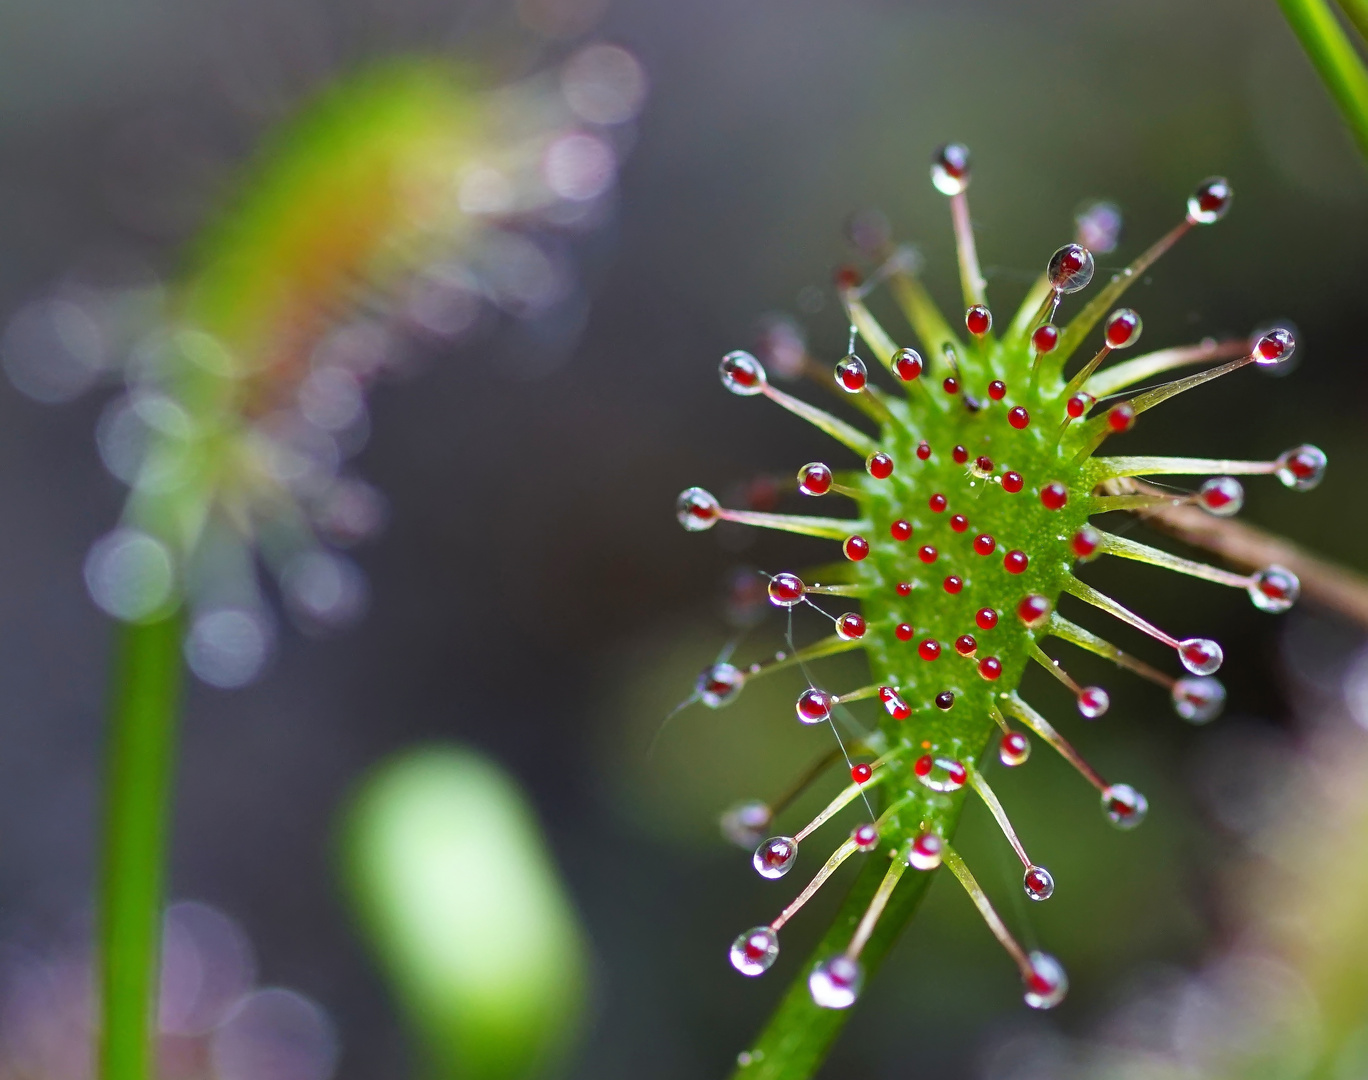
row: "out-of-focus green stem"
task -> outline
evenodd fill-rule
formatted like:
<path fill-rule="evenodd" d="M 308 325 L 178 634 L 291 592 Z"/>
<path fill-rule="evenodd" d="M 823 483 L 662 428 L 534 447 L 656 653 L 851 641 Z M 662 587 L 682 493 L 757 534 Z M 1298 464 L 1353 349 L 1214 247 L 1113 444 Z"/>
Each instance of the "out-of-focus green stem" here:
<path fill-rule="evenodd" d="M 1281 8 L 1331 95 L 1364 154 L 1368 156 L 1368 72 L 1362 58 L 1326 0 L 1278 0 Z M 1361 31 L 1368 23 L 1368 5 L 1361 0 L 1345 0 L 1345 9 Z"/>
<path fill-rule="evenodd" d="M 101 1080 L 151 1080 L 154 1074 L 154 1029 L 164 870 L 181 670 L 179 617 L 171 616 L 148 624 L 121 624 L 117 632 L 109 719 L 99 932 L 102 1002 L 100 1069 Z"/>
<path fill-rule="evenodd" d="M 806 1080 L 817 1071 L 853 1010 L 820 1008 L 813 1002 L 806 979 L 815 962 L 843 951 L 888 870 L 887 860 L 877 855 L 862 871 L 834 922 L 785 995 L 763 1031 L 741 1057 L 731 1080 Z M 919 905 L 934 875 L 931 871 L 905 874 L 892 894 L 879 921 L 860 956 L 867 985 L 898 936 Z"/>
<path fill-rule="evenodd" d="M 1340 4 L 1349 20 L 1360 34 L 1368 40 L 1368 0 L 1340 0 Z"/>

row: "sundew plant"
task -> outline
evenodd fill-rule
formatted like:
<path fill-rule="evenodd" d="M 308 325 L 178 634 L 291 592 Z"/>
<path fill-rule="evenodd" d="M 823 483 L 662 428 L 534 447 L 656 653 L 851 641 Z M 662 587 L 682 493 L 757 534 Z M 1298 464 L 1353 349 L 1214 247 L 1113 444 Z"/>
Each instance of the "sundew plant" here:
<path fill-rule="evenodd" d="M 995 325 L 969 220 L 969 151 L 952 143 L 934 155 L 930 179 L 950 203 L 965 310 L 954 326 L 928 297 L 913 253 L 896 249 L 868 276 L 842 269 L 835 284 L 851 326 L 848 353 L 834 363 L 833 378 L 875 434 L 778 390 L 755 355 L 736 350 L 720 361 L 721 383 L 734 394 L 767 398 L 820 430 L 859 463 L 853 468 L 814 460 L 796 472 L 801 495 L 854 508 L 854 515 L 798 516 L 723 507 L 709 491 L 690 487 L 677 500 L 678 521 L 692 532 L 726 521 L 827 539 L 839 545 L 843 560 L 802 575 L 786 570 L 767 575 L 769 602 L 788 612 L 790 650 L 763 664 L 717 663 L 701 674 L 693 698 L 714 709 L 732 701 L 750 680 L 797 665 L 809 682 L 795 702 L 796 722 L 829 730 L 850 773 L 850 785 L 797 833 L 761 839 L 751 861 L 762 878 L 782 880 L 833 815 L 855 803 L 868 817 L 817 858 L 813 875 L 771 922 L 741 932 L 730 947 L 731 964 L 744 976 L 761 976 L 779 955 L 781 930 L 844 862 L 857 857 L 868 861 L 845 906 L 769 1026 L 739 1058 L 738 1077 L 798 1077 L 810 1074 L 939 866 L 948 867 L 1018 970 L 1026 1006 L 1049 1010 L 1067 995 L 1067 974 L 1053 955 L 1021 947 L 952 841 L 970 794 L 985 803 L 1022 865 L 1022 890 L 1031 901 L 1047 902 L 1055 889 L 1050 871 L 1032 860 L 989 782 L 990 765 L 1023 767 L 1037 739 L 1062 755 L 1097 792 L 1101 813 L 1120 830 L 1135 829 L 1145 819 L 1148 800 L 1122 777 L 1102 777 L 1019 691 L 1025 670 L 1038 664 L 1069 689 L 1084 720 L 1096 720 L 1110 708 L 1109 690 L 1077 683 L 1041 646 L 1048 637 L 1101 656 L 1163 689 L 1179 715 L 1197 724 L 1214 718 L 1224 702 L 1221 645 L 1184 628 L 1173 634 L 1087 582 L 1086 563 L 1103 556 L 1118 557 L 1243 590 L 1261 612 L 1287 611 L 1301 591 L 1296 573 L 1276 564 L 1227 571 L 1122 536 L 1121 515 L 1196 507 L 1218 518 L 1238 513 L 1244 497 L 1238 476 L 1270 476 L 1299 492 L 1315 488 L 1325 471 L 1325 454 L 1307 443 L 1264 461 L 1108 453 L 1111 439 L 1140 425 L 1149 409 L 1246 367 L 1283 364 L 1296 348 L 1291 332 L 1277 326 L 1241 339 L 1165 348 L 1107 365 L 1113 354 L 1132 350 L 1143 334 L 1140 314 L 1118 304 L 1127 288 L 1191 230 L 1215 224 L 1230 210 L 1234 193 L 1225 178 L 1207 178 L 1189 195 L 1181 220 L 1065 319 L 1094 276 L 1094 248 L 1115 239 L 1115 209 L 1101 204 L 1081 217 L 1079 241 L 1060 246 L 1013 316 Z M 1172 648 L 1177 673 L 1157 669 L 1058 611 L 1062 596 Z M 857 649 L 868 658 L 870 682 L 853 688 L 825 686 L 816 660 Z M 864 299 L 885 286 L 904 311 L 919 348 L 908 347 L 871 316 Z M 791 619 L 805 611 L 832 623 L 832 635 L 794 650 Z M 732 828 L 764 836 L 772 815 L 763 803 L 737 809 Z M 870 698 L 880 704 L 878 727 L 866 732 L 846 708 Z M 1158 382 L 1168 372 L 1203 364 L 1198 373 Z M 1181 477 L 1205 477 L 1194 489 L 1173 484 Z M 881 371 L 894 390 L 881 387 L 870 370 Z"/>

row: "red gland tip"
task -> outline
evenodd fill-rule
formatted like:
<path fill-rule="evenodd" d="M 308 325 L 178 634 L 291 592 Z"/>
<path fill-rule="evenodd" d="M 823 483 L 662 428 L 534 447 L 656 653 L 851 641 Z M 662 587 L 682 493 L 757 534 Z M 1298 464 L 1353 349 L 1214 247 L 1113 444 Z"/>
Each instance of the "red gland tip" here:
<path fill-rule="evenodd" d="M 933 493 L 928 500 L 928 505 L 931 511 L 937 513 L 943 512 L 947 507 L 948 501 L 945 495 L 941 493 Z"/>
<path fill-rule="evenodd" d="M 935 696 L 934 701 L 934 705 L 943 711 L 947 711 L 953 707 L 954 701 L 954 694 L 950 691 L 942 691 Z"/>
<path fill-rule="evenodd" d="M 920 548 L 918 552 L 919 559 L 924 563 L 929 565 L 935 562 L 938 557 L 938 551 L 934 546 L 926 545 Z"/>
<path fill-rule="evenodd" d="M 1018 430 L 1026 429 L 1030 422 L 1030 416 L 1028 410 L 1021 406 L 1014 406 L 1007 414 L 1009 424 L 1014 428 Z"/>
<path fill-rule="evenodd" d="M 945 578 L 943 584 L 944 590 L 952 595 L 960 593 L 963 587 L 963 582 L 961 578 L 954 575 L 950 575 Z"/>
<path fill-rule="evenodd" d="M 868 782 L 872 776 L 872 768 L 866 763 L 857 763 L 851 767 L 851 776 L 853 781 L 858 784 L 862 785 Z"/>
<path fill-rule="evenodd" d="M 894 463 L 892 457 L 881 451 L 877 451 L 869 455 L 866 462 L 866 468 L 869 474 L 876 479 L 886 479 L 894 472 Z"/>
<path fill-rule="evenodd" d="M 924 368 L 924 364 L 920 355 L 915 349 L 905 348 L 900 350 L 894 355 L 893 362 L 894 373 L 904 382 L 911 382 L 920 377 Z"/>
<path fill-rule="evenodd" d="M 792 573 L 784 572 L 774 576 L 769 583 L 768 591 L 771 602 L 777 606 L 784 607 L 791 607 L 802 601 L 805 591 L 805 587 L 801 579 Z"/>
<path fill-rule="evenodd" d="M 955 514 L 949 519 L 949 523 L 952 530 L 958 533 L 966 531 L 969 525 L 968 519 L 963 514 Z"/>
<path fill-rule="evenodd" d="M 1021 574 L 1028 568 L 1029 559 L 1025 552 L 1018 550 L 1010 550 L 1004 557 L 1004 567 L 1010 574 Z"/>
<path fill-rule="evenodd" d="M 967 449 L 961 445 L 955 445 L 952 450 L 952 459 L 959 464 L 963 464 L 967 462 L 969 457 Z"/>
<path fill-rule="evenodd" d="M 844 640 L 857 640 L 863 638 L 867 630 L 867 624 L 865 618 L 860 613 L 850 612 L 840 616 L 836 621 L 835 627 L 837 635 Z"/>
<path fill-rule="evenodd" d="M 981 609 L 976 613 L 975 620 L 978 627 L 983 630 L 990 630 L 997 626 L 999 615 L 995 609 L 986 607 Z"/>
<path fill-rule="evenodd" d="M 861 536 L 853 535 L 844 540 L 843 550 L 846 557 L 852 561 L 861 561 L 868 556 L 870 549 L 869 542 Z"/>
<path fill-rule="evenodd" d="M 839 386 L 848 393 L 858 393 L 865 389 L 867 382 L 867 370 L 862 360 L 854 354 L 849 354 L 840 360 L 835 367 L 835 378 Z"/>
<path fill-rule="evenodd" d="M 977 644 L 976 640 L 972 635 L 964 634 L 957 638 L 954 644 L 955 650 L 961 655 L 968 656 L 973 654 L 977 648 Z"/>
<path fill-rule="evenodd" d="M 985 334 L 992 328 L 992 316 L 990 311 L 986 306 L 977 304 L 969 307 L 965 315 L 965 321 L 966 327 L 971 334 L 978 336 Z"/>
<path fill-rule="evenodd" d="M 812 462 L 802 467 L 799 471 L 797 477 L 799 491 L 805 495 L 814 496 L 820 496 L 826 494 L 831 488 L 833 481 L 833 473 L 828 466 L 820 462 Z"/>
<path fill-rule="evenodd" d="M 997 401 L 1002 400 L 1005 396 L 1007 388 L 1005 383 L 1000 380 L 993 380 L 988 387 L 988 394 L 991 399 Z"/>
<path fill-rule="evenodd" d="M 913 527 L 907 520 L 900 519 L 891 523 L 890 528 L 890 534 L 894 540 L 901 541 L 907 541 L 913 534 Z"/>
<path fill-rule="evenodd" d="M 992 656 L 983 658 L 979 663 L 978 668 L 980 676 L 987 680 L 992 681 L 997 680 L 1000 676 L 1002 672 L 1002 664 L 999 658 Z"/>
<path fill-rule="evenodd" d="M 959 392 L 959 383 L 957 379 L 953 377 L 948 377 L 943 380 L 942 387 L 947 394 L 954 395 Z"/>
<path fill-rule="evenodd" d="M 973 549 L 975 553 L 981 556 L 987 556 L 992 554 L 996 548 L 996 542 L 995 538 L 988 534 L 978 534 L 973 541 Z"/>
<path fill-rule="evenodd" d="M 1030 594 L 1023 598 L 1018 605 L 1017 612 L 1019 619 L 1029 627 L 1034 627 L 1044 620 L 1050 613 L 1051 607 L 1049 600 L 1044 596 L 1037 594 Z"/>
<path fill-rule="evenodd" d="M 1068 492 L 1065 485 L 1056 481 L 1048 484 L 1040 490 L 1040 501 L 1048 510 L 1057 511 L 1066 506 L 1068 499 Z"/>
<path fill-rule="evenodd" d="M 1088 559 L 1095 555 L 1102 539 L 1096 529 L 1085 525 L 1071 538 L 1070 545 L 1075 555 L 1081 559 Z"/>
<path fill-rule="evenodd" d="M 1142 328 L 1142 320 L 1134 310 L 1127 308 L 1120 308 L 1111 313 L 1105 323 L 1104 335 L 1107 346 L 1112 349 L 1126 348 L 1135 343 L 1140 337 Z"/>
<path fill-rule="evenodd" d="M 923 461 L 927 460 L 931 457 L 932 451 L 930 445 L 923 439 L 919 444 L 916 450 L 916 454 L 919 459 Z"/>
<path fill-rule="evenodd" d="M 1066 404 L 1066 410 L 1069 417 L 1075 419 L 1082 417 L 1092 406 L 1096 400 L 1092 395 L 1081 392 L 1069 398 Z"/>
<path fill-rule="evenodd" d="M 1015 494 L 1020 492 L 1023 488 L 1024 484 L 1024 479 L 1020 473 L 1012 470 L 1008 470 L 1002 475 L 1001 482 L 1004 491 Z"/>
<path fill-rule="evenodd" d="M 1136 416 L 1133 406 L 1128 402 L 1121 402 L 1111 408 L 1106 414 L 1108 427 L 1114 432 L 1120 433 L 1129 430 L 1134 424 Z"/>
<path fill-rule="evenodd" d="M 1057 346 L 1059 335 L 1058 329 L 1054 325 L 1046 323 L 1040 326 L 1032 333 L 1031 342 L 1037 354 L 1045 354 L 1053 351 Z"/>
<path fill-rule="evenodd" d="M 928 638 L 919 643 L 918 650 L 919 655 L 923 660 L 930 661 L 934 661 L 939 657 L 941 650 L 941 645 L 936 639 Z"/>
<path fill-rule="evenodd" d="M 894 632 L 896 637 L 901 641 L 905 642 L 910 641 L 913 637 L 915 632 L 913 626 L 907 623 L 899 623 L 895 628 Z"/>
<path fill-rule="evenodd" d="M 862 276 L 857 268 L 848 264 L 838 267 L 833 276 L 834 284 L 838 291 L 848 291 L 860 287 Z"/>
<path fill-rule="evenodd" d="M 898 582 L 895 586 L 895 591 L 899 597 L 906 597 L 910 596 L 913 590 L 913 585 L 909 582 Z"/>

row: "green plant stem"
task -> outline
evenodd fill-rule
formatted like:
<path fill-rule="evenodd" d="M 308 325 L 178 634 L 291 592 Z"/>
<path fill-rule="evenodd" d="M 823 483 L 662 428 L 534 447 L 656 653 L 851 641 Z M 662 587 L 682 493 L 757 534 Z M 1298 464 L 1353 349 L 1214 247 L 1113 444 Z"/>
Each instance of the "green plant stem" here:
<path fill-rule="evenodd" d="M 1344 119 L 1364 154 L 1368 156 L 1368 74 L 1362 58 L 1326 0 L 1278 0 L 1284 14 L 1340 110 Z M 1349 10 L 1355 21 L 1363 14 L 1363 5 L 1355 2 Z"/>
<path fill-rule="evenodd" d="M 172 616 L 148 624 L 121 624 L 117 631 L 109 720 L 99 933 L 103 1019 L 99 1059 L 101 1080 L 150 1080 L 153 1075 L 153 1040 L 164 871 L 172 780 L 177 709 L 181 682 L 180 618 Z"/>
<path fill-rule="evenodd" d="M 1349 20 L 1361 36 L 1368 40 L 1368 0 L 1340 0 L 1340 5 Z"/>
<path fill-rule="evenodd" d="M 822 1008 L 814 1004 L 806 981 L 814 963 L 844 950 L 888 869 L 886 858 L 872 857 L 855 882 L 836 919 L 794 981 L 767 1024 L 748 1051 L 741 1056 L 732 1080 L 805 1080 L 816 1072 L 853 1011 Z M 906 923 L 910 920 L 930 885 L 934 872 L 904 873 L 860 957 L 867 986 Z"/>

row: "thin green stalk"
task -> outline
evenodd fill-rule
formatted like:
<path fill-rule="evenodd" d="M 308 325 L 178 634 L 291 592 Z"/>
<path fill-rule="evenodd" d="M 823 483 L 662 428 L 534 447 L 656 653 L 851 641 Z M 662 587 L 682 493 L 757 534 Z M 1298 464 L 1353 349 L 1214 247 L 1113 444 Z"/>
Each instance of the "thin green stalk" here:
<path fill-rule="evenodd" d="M 1344 119 L 1364 154 L 1368 156 L 1368 70 L 1351 40 L 1326 0 L 1278 0 L 1283 12 L 1340 110 Z M 1348 9 L 1355 22 L 1364 14 L 1362 3 L 1353 2 Z"/>
<path fill-rule="evenodd" d="M 808 988 L 807 977 L 815 962 L 844 951 L 888 869 L 887 859 L 872 856 L 856 881 L 837 918 L 793 982 L 764 1029 L 740 1059 L 732 1080 L 805 1080 L 815 1073 L 849 1018 L 853 1009 L 827 1009 L 815 1005 Z M 926 892 L 935 873 L 917 872 L 905 874 L 892 894 L 879 922 L 860 955 L 867 986 L 906 923 L 910 920 Z"/>
<path fill-rule="evenodd" d="M 164 873 L 178 703 L 181 679 L 180 618 L 172 616 L 148 624 L 121 624 L 117 632 L 109 722 L 99 935 L 103 1018 L 100 1049 L 101 1080 L 150 1080 L 154 1074 L 153 1040 Z"/>
<path fill-rule="evenodd" d="M 1340 5 L 1350 22 L 1363 37 L 1368 41 L 1368 0 L 1340 0 Z"/>

